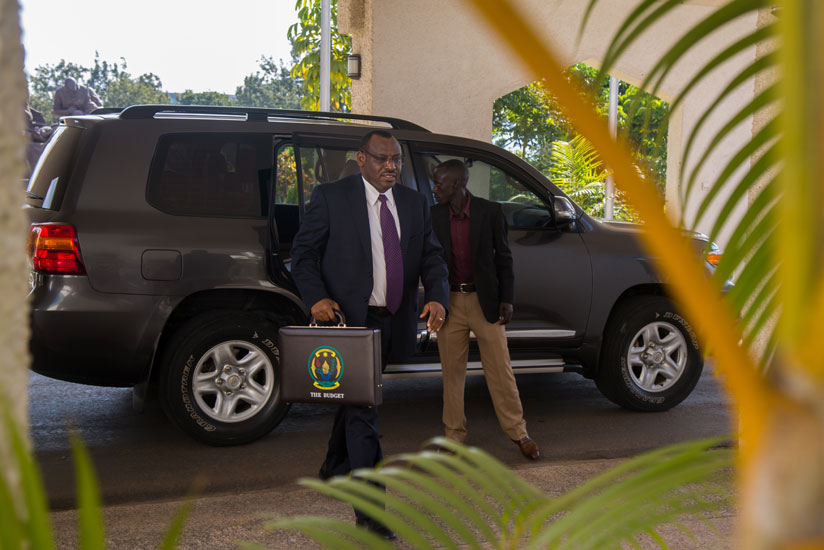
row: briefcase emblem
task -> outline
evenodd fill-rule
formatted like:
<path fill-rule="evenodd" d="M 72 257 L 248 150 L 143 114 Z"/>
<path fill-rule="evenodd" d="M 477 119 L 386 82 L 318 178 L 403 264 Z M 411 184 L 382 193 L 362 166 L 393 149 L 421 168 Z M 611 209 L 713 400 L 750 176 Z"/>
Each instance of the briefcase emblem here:
<path fill-rule="evenodd" d="M 321 346 L 312 353 L 309 359 L 308 365 L 310 374 L 314 381 L 314 386 L 319 389 L 327 391 L 339 388 L 344 366 L 342 358 L 339 352 L 334 348 L 327 346 Z"/>

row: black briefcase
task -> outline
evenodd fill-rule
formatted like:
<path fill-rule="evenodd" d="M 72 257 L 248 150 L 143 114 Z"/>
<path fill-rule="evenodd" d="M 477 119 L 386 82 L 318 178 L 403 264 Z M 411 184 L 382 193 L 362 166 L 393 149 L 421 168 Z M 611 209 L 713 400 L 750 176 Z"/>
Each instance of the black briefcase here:
<path fill-rule="evenodd" d="M 287 326 L 279 329 L 280 354 L 279 358 L 280 378 L 280 400 L 291 403 L 329 403 L 365 406 L 382 404 L 381 330 L 359 327 L 346 327 L 342 314 L 337 311 L 339 326 L 318 326 L 312 318 L 309 326 Z"/>

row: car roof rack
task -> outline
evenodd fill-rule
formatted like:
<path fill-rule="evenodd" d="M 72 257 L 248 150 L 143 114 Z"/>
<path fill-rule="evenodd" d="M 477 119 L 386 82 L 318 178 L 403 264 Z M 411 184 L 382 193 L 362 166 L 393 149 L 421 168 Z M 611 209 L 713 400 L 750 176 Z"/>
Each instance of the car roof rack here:
<path fill-rule="evenodd" d="M 120 119 L 151 119 L 156 113 L 184 114 L 246 115 L 248 121 L 266 121 L 271 118 L 285 118 L 332 121 L 337 120 L 360 120 L 387 123 L 394 129 L 403 130 L 430 131 L 414 123 L 398 118 L 351 113 L 310 111 L 281 109 L 274 109 L 243 107 L 229 107 L 182 105 L 166 105 L 138 105 L 127 107 L 120 112 Z"/>
<path fill-rule="evenodd" d="M 117 107 L 103 107 L 92 110 L 89 114 L 93 115 L 97 115 L 114 114 L 122 112 L 123 108 Z"/>

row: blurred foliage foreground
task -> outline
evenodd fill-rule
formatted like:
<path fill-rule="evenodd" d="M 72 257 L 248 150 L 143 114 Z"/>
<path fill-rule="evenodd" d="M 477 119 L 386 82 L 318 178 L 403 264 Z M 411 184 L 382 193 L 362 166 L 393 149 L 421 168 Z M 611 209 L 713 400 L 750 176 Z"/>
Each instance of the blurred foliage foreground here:
<path fill-rule="evenodd" d="M 679 520 L 690 518 L 707 521 L 707 513 L 724 505 L 729 491 L 728 467 L 732 463 L 729 449 L 712 449 L 722 441 L 718 439 L 673 445 L 634 458 L 559 497 L 550 496 L 522 479 L 484 451 L 461 445 L 441 437 L 430 442 L 430 450 L 389 458 L 378 469 L 354 471 L 351 476 L 334 478 L 326 482 L 304 478 L 300 483 L 321 493 L 356 506 L 397 533 L 399 537 L 393 544 L 348 521 L 310 516 L 296 517 L 272 522 L 269 527 L 299 530 L 328 549 L 390 549 L 399 547 L 420 549 L 459 548 L 612 550 L 627 544 L 638 548 L 641 540 L 653 541 L 661 548 L 668 547 L 657 531 L 659 525 L 672 524 L 691 536 L 689 529 Z M 377 484 L 387 486 L 386 494 Z"/>
<path fill-rule="evenodd" d="M 639 88 L 653 95 L 675 71 L 689 71 L 669 107 L 672 114 L 681 104 L 694 106 L 697 117 L 684 133 L 680 158 L 681 223 L 690 228 L 712 212 L 710 239 L 726 233 L 725 253 L 712 279 L 708 280 L 680 230 L 666 217 L 658 190 L 639 174 L 626 136 L 613 140 L 602 120 L 580 96 L 580 90 L 563 77 L 564 63 L 511 0 L 468 0 L 536 79 L 552 84 L 552 91 L 576 131 L 591 143 L 645 223 L 642 237 L 680 310 L 697 329 L 703 348 L 711 350 L 739 420 L 738 486 L 740 515 L 736 543 L 747 550 L 824 549 L 824 358 L 817 344 L 824 321 L 824 163 L 824 105 L 820 99 L 824 90 L 824 3 L 807 0 L 726 0 L 708 3 L 694 23 L 680 26 L 671 22 L 688 8 L 680 0 L 640 0 L 632 4 L 602 59 L 601 74 L 607 74 L 635 48 L 651 48 L 649 29 L 661 24 L 681 33 L 660 46 L 659 59 L 649 67 Z M 589 0 L 581 30 L 594 13 L 606 14 L 606 3 Z M 736 275 L 736 288 L 723 297 L 720 291 L 726 276 Z M 723 83 L 707 95 L 700 85 L 716 81 Z M 736 139 L 734 133 L 743 127 L 748 139 Z M 680 63 L 691 55 L 696 64 Z"/>
<path fill-rule="evenodd" d="M 325 482 L 304 478 L 301 483 L 327 496 L 355 505 L 400 534 L 399 544 L 420 549 L 451 548 L 522 548 L 618 549 L 622 543 L 636 544 L 641 536 L 667 546 L 654 527 L 669 522 L 690 535 L 689 531 L 679 520 L 690 516 L 706 522 L 706 514 L 724 505 L 729 491 L 728 468 L 731 464 L 731 451 L 719 447 L 720 439 L 676 445 L 654 451 L 628 461 L 562 496 L 552 497 L 523 480 L 486 452 L 439 438 L 430 443 L 431 450 L 389 458 L 375 470 L 359 470 L 346 477 L 337 477 Z M 0 549 L 53 550 L 55 546 L 44 486 L 36 464 L 5 408 L 3 416 L 19 476 L 12 484 L 0 474 Z M 105 549 L 106 541 L 100 494 L 89 456 L 78 436 L 72 435 L 77 497 L 79 550 Z M 275 521 L 265 526 L 270 529 L 295 528 L 330 549 L 380 549 L 397 547 L 348 521 L 306 516 Z M 187 499 L 173 519 L 158 548 L 177 548 L 194 501 Z M 250 550 L 264 547 L 238 541 L 238 546 Z M 386 485 L 386 493 L 374 484 Z"/>
<path fill-rule="evenodd" d="M 56 547 L 45 489 L 40 472 L 27 445 L 14 422 L 5 403 L 0 402 L 0 413 L 9 443 L 3 446 L 12 450 L 12 469 L 17 475 L 11 480 L 0 473 L 0 550 L 52 550 Z M 106 546 L 105 528 L 99 487 L 88 452 L 77 433 L 70 435 L 74 463 L 78 525 L 78 538 L 76 546 L 77 550 L 103 550 Z M 160 550 L 176 549 L 193 501 L 188 498 L 171 521 L 170 526 L 159 545 Z"/>

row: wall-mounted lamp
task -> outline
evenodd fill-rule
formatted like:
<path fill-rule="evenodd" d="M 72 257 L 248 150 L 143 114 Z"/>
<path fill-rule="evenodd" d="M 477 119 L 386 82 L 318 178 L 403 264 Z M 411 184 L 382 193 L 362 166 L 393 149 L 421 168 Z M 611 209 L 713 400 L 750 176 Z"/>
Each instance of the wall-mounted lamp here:
<path fill-rule="evenodd" d="M 361 75 L 361 56 L 358 54 L 350 54 L 347 59 L 347 70 L 348 76 L 352 79 L 359 79 Z"/>

